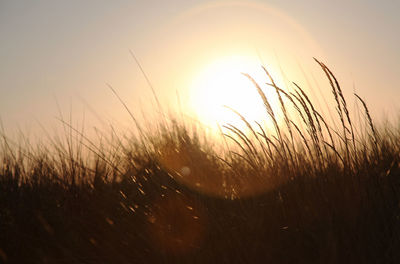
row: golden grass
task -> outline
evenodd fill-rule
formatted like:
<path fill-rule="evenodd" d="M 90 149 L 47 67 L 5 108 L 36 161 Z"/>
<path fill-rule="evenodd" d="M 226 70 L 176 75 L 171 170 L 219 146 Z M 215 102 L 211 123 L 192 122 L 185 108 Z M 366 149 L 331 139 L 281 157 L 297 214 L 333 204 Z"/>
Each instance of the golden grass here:
<path fill-rule="evenodd" d="M 2 132 L 0 155 L 0 261 L 40 263 L 134 263 L 138 262 L 171 263 L 340 263 L 395 263 L 400 261 L 400 220 L 400 129 L 394 126 L 378 127 L 374 124 L 365 101 L 355 93 L 356 98 L 362 103 L 368 129 L 367 135 L 354 132 L 367 130 L 362 127 L 354 127 L 345 97 L 337 79 L 325 64 L 316 60 L 327 77 L 336 106 L 337 117 L 342 127 L 335 130 L 316 107 L 304 89 L 294 82 L 292 91 L 277 86 L 269 72 L 264 68 L 269 80 L 268 89 L 274 89 L 278 97 L 280 109 L 273 109 L 262 87 L 246 74 L 258 92 L 266 110 L 266 118 L 272 122 L 275 131 L 270 131 L 259 122 L 250 123 L 243 114 L 231 109 L 246 126 L 248 133 L 229 123 L 220 128 L 226 144 L 223 152 L 217 151 L 213 141 L 208 140 L 201 127 L 191 127 L 190 123 L 176 122 L 174 117 L 162 119 L 158 125 L 139 124 L 122 99 L 111 89 L 131 116 L 137 132 L 130 137 L 118 135 L 112 127 L 111 136 L 100 134 L 98 139 L 88 139 L 82 129 L 76 128 L 60 117 L 65 134 L 49 138 L 49 144 L 33 146 L 26 141 L 13 142 Z M 278 114 L 283 114 L 283 125 L 277 121 Z"/>

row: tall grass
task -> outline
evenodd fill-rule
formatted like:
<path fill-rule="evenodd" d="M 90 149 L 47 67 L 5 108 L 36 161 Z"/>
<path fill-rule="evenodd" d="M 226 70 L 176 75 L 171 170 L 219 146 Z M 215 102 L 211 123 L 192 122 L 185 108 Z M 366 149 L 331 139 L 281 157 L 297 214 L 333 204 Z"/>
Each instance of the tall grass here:
<path fill-rule="evenodd" d="M 14 142 L 1 132 L 0 171 L 0 261 L 12 263 L 133 263 L 141 262 L 218 263 L 340 263 L 396 263 L 400 261 L 400 209 L 400 129 L 394 125 L 375 126 L 366 103 L 359 95 L 355 95 L 362 105 L 367 127 L 355 127 L 346 99 L 337 79 L 325 64 L 316 60 L 327 78 L 334 99 L 338 120 L 327 120 L 314 104 L 305 89 L 294 83 L 290 90 L 279 87 L 266 69 L 264 70 L 270 82 L 263 88 L 251 76 L 246 75 L 259 94 L 266 111 L 266 118 L 273 126 L 273 132 L 259 122 L 251 122 L 235 109 L 231 109 L 246 126 L 249 133 L 232 124 L 225 124 L 220 131 L 227 145 L 222 152 L 216 149 L 215 142 L 209 139 L 202 128 L 188 122 L 178 121 L 172 116 L 152 125 L 140 124 L 117 93 L 110 87 L 131 116 L 137 132 L 128 137 L 118 134 L 112 126 L 108 135 L 100 132 L 97 139 L 86 137 L 83 128 L 75 128 L 61 116 L 60 121 L 65 131 L 63 135 L 49 136 L 47 144 L 32 145 L 24 139 Z M 274 110 L 265 92 L 265 88 L 274 90 L 279 101 L 279 108 Z M 283 122 L 278 122 L 278 115 L 283 115 Z M 334 129 L 332 123 L 339 124 L 339 129 Z"/>

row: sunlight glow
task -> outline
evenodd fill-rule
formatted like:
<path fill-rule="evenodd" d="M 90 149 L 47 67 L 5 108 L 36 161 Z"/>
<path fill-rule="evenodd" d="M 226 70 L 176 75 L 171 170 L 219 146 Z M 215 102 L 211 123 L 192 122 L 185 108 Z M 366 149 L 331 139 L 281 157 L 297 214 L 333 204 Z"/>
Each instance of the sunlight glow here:
<path fill-rule="evenodd" d="M 206 66 L 199 73 L 192 83 L 192 103 L 195 107 L 195 111 L 201 121 L 211 126 L 220 125 L 231 124 L 241 129 L 246 129 L 246 126 L 234 112 L 226 107 L 227 106 L 235 110 L 245 117 L 250 122 L 257 121 L 263 124 L 268 118 L 263 103 L 258 93 L 256 88 L 248 78 L 241 73 L 249 74 L 262 88 L 273 108 L 277 108 L 277 101 L 274 92 L 270 87 L 266 87 L 265 83 L 270 81 L 268 77 L 263 70 L 260 62 L 249 57 L 237 56 L 230 56 L 215 61 Z M 269 69 L 268 69 L 273 76 L 278 76 Z M 266 125 L 270 125 L 267 121 Z"/>

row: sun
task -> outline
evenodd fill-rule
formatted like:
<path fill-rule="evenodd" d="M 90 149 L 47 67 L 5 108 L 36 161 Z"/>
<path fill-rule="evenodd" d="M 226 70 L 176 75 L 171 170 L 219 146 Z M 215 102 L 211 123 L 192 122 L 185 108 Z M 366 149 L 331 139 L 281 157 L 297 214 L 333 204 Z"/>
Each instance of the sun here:
<path fill-rule="evenodd" d="M 238 56 L 230 56 L 215 60 L 204 66 L 194 78 L 191 86 L 192 102 L 197 117 L 204 123 L 211 127 L 219 126 L 230 124 L 235 126 L 242 130 L 246 130 L 246 126 L 237 114 L 234 113 L 233 109 L 242 115 L 249 122 L 254 124 L 253 120 L 263 124 L 271 125 L 267 122 L 268 117 L 262 100 L 256 88 L 249 78 L 244 75 L 244 73 L 250 75 L 262 88 L 268 99 L 272 107 L 276 109 L 277 103 L 273 89 L 267 86 L 266 83 L 270 83 L 270 80 L 263 70 L 259 61 L 250 57 Z M 277 75 L 269 69 L 268 70 L 273 76 Z"/>

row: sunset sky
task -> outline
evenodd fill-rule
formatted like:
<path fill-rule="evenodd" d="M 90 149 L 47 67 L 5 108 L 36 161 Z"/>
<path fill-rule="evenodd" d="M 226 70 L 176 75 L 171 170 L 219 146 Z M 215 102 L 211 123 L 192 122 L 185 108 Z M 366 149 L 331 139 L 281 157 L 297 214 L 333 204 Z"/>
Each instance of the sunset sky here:
<path fill-rule="evenodd" d="M 259 73 L 261 65 L 265 65 L 282 85 L 295 80 L 323 104 L 318 88 L 329 97 L 330 90 L 322 72 L 311 57 L 317 57 L 329 66 L 342 84 L 345 95 L 350 97 L 354 91 L 365 98 L 375 118 L 398 113 L 400 97 L 400 19 L 398 13 L 400 9 L 400 1 L 345 0 L 329 1 L 314 0 L 226 1 L 178 0 L 160 1 L 151 0 L 135 1 L 52 1 L 48 0 L 28 1 L 0 0 L 0 116 L 7 129 L 35 127 L 38 122 L 46 126 L 53 124 L 58 113 L 58 106 L 66 116 L 71 112 L 78 121 L 85 114 L 87 122 L 128 123 L 129 116 L 107 86 L 111 85 L 127 103 L 134 113 L 139 115 L 155 106 L 151 91 L 143 75 L 131 55 L 130 50 L 135 54 L 166 109 L 177 109 L 177 104 L 187 115 L 196 116 L 203 122 L 213 122 L 212 117 L 217 117 L 218 121 L 227 121 L 215 106 L 208 106 L 206 102 L 230 104 L 249 114 L 251 118 L 259 118 L 251 113 L 257 106 L 253 103 L 252 91 L 235 91 L 236 85 L 244 79 L 240 71 L 249 73 L 258 81 L 263 82 L 269 80 Z M 218 90 L 225 80 L 232 89 Z M 243 108 L 235 103 L 245 102 Z"/>

